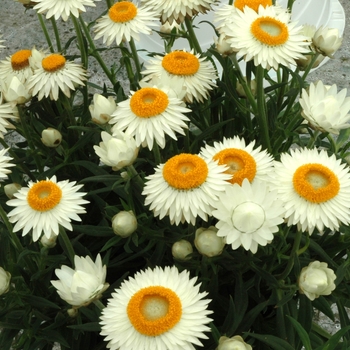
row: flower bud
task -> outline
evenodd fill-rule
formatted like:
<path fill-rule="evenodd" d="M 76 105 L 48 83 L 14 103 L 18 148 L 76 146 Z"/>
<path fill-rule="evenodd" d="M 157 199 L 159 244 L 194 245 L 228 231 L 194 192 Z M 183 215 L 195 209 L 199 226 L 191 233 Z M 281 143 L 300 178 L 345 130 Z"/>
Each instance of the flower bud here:
<path fill-rule="evenodd" d="M 93 99 L 93 104 L 90 105 L 89 108 L 92 119 L 94 123 L 102 125 L 107 123 L 111 118 L 111 114 L 117 109 L 116 104 L 112 96 L 110 96 L 107 98 L 99 94 L 94 94 Z"/>
<path fill-rule="evenodd" d="M 112 227 L 115 234 L 120 236 L 124 238 L 129 237 L 137 228 L 137 220 L 133 212 L 134 211 L 121 211 L 112 218 Z"/>
<path fill-rule="evenodd" d="M 342 43 L 342 39 L 339 35 L 339 30 L 336 28 L 330 28 L 321 26 L 315 33 L 312 39 L 312 41 L 315 47 L 316 51 L 320 53 L 325 56 L 332 57 L 337 50 L 338 50 Z"/>
<path fill-rule="evenodd" d="M 44 145 L 48 147 L 54 148 L 59 146 L 62 140 L 62 136 L 60 132 L 57 130 L 53 128 L 50 127 L 42 131 L 42 136 L 41 140 Z"/>
<path fill-rule="evenodd" d="M 298 282 L 299 286 L 299 292 L 306 295 L 312 301 L 322 295 L 330 295 L 335 288 L 336 287 L 334 283 L 336 276 L 333 270 L 329 268 L 327 263 L 318 261 L 315 261 L 310 263 L 307 267 L 304 267 L 301 271 Z"/>
<path fill-rule="evenodd" d="M 4 98 L 5 101 L 14 103 L 15 104 L 23 104 L 29 101 L 32 97 L 25 85 L 24 83 L 19 80 L 17 76 L 12 76 L 2 82 L 2 90 Z"/>
<path fill-rule="evenodd" d="M 69 317 L 74 318 L 78 315 L 78 311 L 79 312 L 77 308 L 72 308 L 67 310 L 67 315 L 68 313 Z"/>
<path fill-rule="evenodd" d="M 223 57 L 228 56 L 236 52 L 230 45 L 227 41 L 227 37 L 223 34 L 220 34 L 219 38 L 215 38 L 214 40 L 216 49 Z"/>
<path fill-rule="evenodd" d="M 9 199 L 11 199 L 15 198 L 14 195 L 19 190 L 21 189 L 21 185 L 17 183 L 12 183 L 4 186 L 4 191 L 6 195 Z"/>
<path fill-rule="evenodd" d="M 238 95 L 243 98 L 246 98 L 247 96 L 242 84 L 238 81 L 237 80 L 236 86 L 236 90 Z M 254 79 L 250 81 L 250 89 L 253 96 L 256 96 L 257 86 L 256 80 Z M 244 80 L 247 81 L 246 77 L 244 77 Z"/>
<path fill-rule="evenodd" d="M 52 248 L 56 246 L 57 237 L 59 237 L 56 234 L 52 233 L 50 237 L 48 237 L 45 235 L 42 236 L 40 240 L 40 241 L 44 247 L 48 248 Z"/>
<path fill-rule="evenodd" d="M 252 350 L 252 346 L 248 344 L 244 341 L 242 337 L 237 335 L 231 338 L 226 337 L 224 336 L 220 337 L 219 342 L 219 344 L 216 350 Z"/>
<path fill-rule="evenodd" d="M 192 246 L 190 242 L 186 240 L 181 240 L 176 242 L 175 242 L 172 247 L 172 254 L 175 259 L 182 260 L 189 260 L 190 258 L 191 257 L 187 256 L 193 252 L 193 250 Z"/>
<path fill-rule="evenodd" d="M 93 146 L 96 153 L 100 158 L 101 161 L 106 165 L 111 166 L 114 171 L 119 170 L 124 167 L 132 164 L 137 157 L 139 148 L 136 145 L 135 139 L 131 136 L 116 129 L 112 135 L 108 134 L 109 133 L 103 131 L 101 134 L 102 142 L 100 142 L 99 146 Z"/>
<path fill-rule="evenodd" d="M 0 295 L 4 294 L 4 293 L 8 292 L 10 284 L 11 276 L 11 274 L 3 269 L 4 268 L 0 267 Z"/>
<path fill-rule="evenodd" d="M 200 228 L 196 230 L 194 243 L 198 251 L 203 255 L 210 257 L 216 256 L 221 254 L 225 245 L 225 239 L 216 235 L 218 229 L 213 226 L 208 227 L 210 228 Z"/>

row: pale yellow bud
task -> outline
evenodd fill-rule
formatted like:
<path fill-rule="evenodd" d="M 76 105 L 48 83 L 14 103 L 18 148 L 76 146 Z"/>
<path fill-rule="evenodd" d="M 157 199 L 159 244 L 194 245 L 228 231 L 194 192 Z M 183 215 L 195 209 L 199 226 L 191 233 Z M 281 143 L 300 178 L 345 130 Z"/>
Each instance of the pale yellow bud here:
<path fill-rule="evenodd" d="M 182 260 L 186 260 L 190 259 L 189 254 L 193 253 L 193 249 L 191 244 L 189 241 L 185 240 L 182 240 L 175 242 L 172 247 L 172 254 L 175 259 Z"/>
<path fill-rule="evenodd" d="M 134 211 L 121 211 L 112 218 L 112 227 L 115 234 L 120 236 L 124 238 L 129 237 L 137 228 L 137 220 L 133 212 Z"/>
<path fill-rule="evenodd" d="M 49 127 L 49 128 L 46 129 L 42 131 L 42 136 L 41 140 L 44 145 L 48 147 L 54 148 L 59 146 L 62 140 L 62 136 L 60 132 L 58 130 Z"/>

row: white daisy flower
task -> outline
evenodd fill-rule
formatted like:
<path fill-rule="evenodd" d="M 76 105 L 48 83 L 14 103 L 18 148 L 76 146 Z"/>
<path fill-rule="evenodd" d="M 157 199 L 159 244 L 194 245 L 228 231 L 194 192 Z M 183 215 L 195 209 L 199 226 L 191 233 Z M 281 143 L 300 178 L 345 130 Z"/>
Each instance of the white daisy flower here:
<path fill-rule="evenodd" d="M 169 22 L 171 25 L 175 20 L 178 24 L 184 22 L 185 18 L 193 18 L 196 14 L 200 13 L 204 14 L 209 10 L 211 10 L 211 6 L 220 1 L 218 0 L 174 0 L 170 1 L 166 0 L 141 0 L 146 6 L 151 8 L 159 13 L 161 18 L 162 23 Z"/>
<path fill-rule="evenodd" d="M 107 347 L 112 350 L 194 350 L 195 346 L 203 346 L 200 339 L 208 339 L 204 332 L 211 331 L 207 324 L 212 320 L 206 316 L 213 312 L 207 309 L 210 300 L 205 298 L 208 293 L 199 291 L 200 284 L 195 285 L 197 277 L 191 278 L 188 271 L 179 272 L 176 267 L 154 268 L 149 268 L 136 274 L 121 284 L 120 288 L 116 289 L 109 300 L 107 305 L 102 311 L 100 324 L 102 329 L 100 334 L 105 337 L 104 341 L 108 342 Z"/>
<path fill-rule="evenodd" d="M 155 77 L 168 80 L 168 86 L 173 86 L 177 89 L 184 87 L 186 88 L 185 100 L 192 103 L 194 99 L 202 103 L 206 99 L 210 90 L 216 86 L 215 81 L 217 78 L 217 73 L 212 63 L 199 55 L 200 54 L 194 54 L 193 51 L 189 52 L 178 50 L 180 51 L 174 51 L 163 56 L 156 56 L 148 61 L 146 64 L 146 69 L 141 73 L 147 76 L 142 80 L 147 81 L 151 80 Z"/>
<path fill-rule="evenodd" d="M 224 193 L 220 194 L 218 200 L 215 205 L 216 209 L 211 214 L 220 221 L 215 225 L 218 229 L 217 236 L 226 238 L 226 243 L 231 245 L 232 249 L 237 249 L 241 246 L 246 250 L 250 250 L 254 255 L 257 251 L 258 245 L 265 246 L 272 241 L 274 237 L 273 233 L 278 232 L 278 225 L 284 222 L 283 216 L 284 209 L 281 201 L 277 200 L 277 192 L 270 191 L 266 183 L 258 180 L 251 184 L 248 179 L 244 179 L 241 186 L 236 183 L 232 186 L 228 186 Z"/>
<path fill-rule="evenodd" d="M 229 36 L 228 41 L 237 52 L 237 58 L 244 57 L 245 61 L 249 61 L 253 59 L 255 66 L 261 65 L 264 68 L 269 69 L 272 67 L 277 70 L 280 63 L 285 66 L 296 65 L 295 59 L 303 59 L 303 53 L 309 52 L 307 38 L 300 34 L 302 27 L 295 22 L 291 22 L 291 14 L 286 10 L 282 11 L 280 7 L 272 6 L 264 7 L 260 6 L 257 12 L 246 6 L 243 11 L 237 10 L 232 13 L 231 22 L 226 24 L 226 35 Z"/>
<path fill-rule="evenodd" d="M 16 165 L 8 162 L 14 158 L 5 155 L 7 153 L 9 149 L 1 149 L 0 152 L 0 181 L 4 180 L 8 178 L 7 174 L 11 173 L 11 170 L 7 168 L 12 167 Z"/>
<path fill-rule="evenodd" d="M 15 76 L 19 79 L 21 83 L 25 83 L 29 77 L 33 75 L 33 70 L 37 67 L 38 61 L 41 62 L 41 60 L 44 56 L 43 52 L 38 51 L 35 48 L 31 50 L 28 49 L 20 50 L 0 62 L 0 80 L 8 80 Z"/>
<path fill-rule="evenodd" d="M 150 205 L 150 210 L 153 210 L 155 216 L 159 216 L 160 219 L 168 215 L 172 225 L 187 222 L 194 225 L 197 217 L 198 216 L 206 221 L 213 209 L 213 204 L 220 192 L 224 191 L 228 181 L 232 176 L 224 173 L 227 168 L 217 164 L 217 162 L 210 160 L 205 160 L 198 155 L 188 154 L 180 154 L 171 158 L 164 164 L 160 164 L 155 170 L 155 174 L 146 177 L 147 181 L 142 194 L 146 196 L 145 205 Z"/>
<path fill-rule="evenodd" d="M 87 193 L 77 192 L 83 185 L 75 185 L 76 181 L 70 182 L 67 180 L 57 182 L 56 175 L 51 178 L 34 183 L 30 181 L 27 187 L 23 187 L 14 194 L 15 199 L 8 200 L 7 205 L 15 208 L 7 214 L 11 223 L 16 223 L 14 227 L 14 233 L 22 229 L 22 236 L 27 235 L 32 228 L 33 241 L 37 241 L 43 232 L 48 239 L 52 233 L 59 235 L 59 226 L 62 226 L 68 230 L 72 230 L 71 220 L 82 221 L 77 214 L 85 213 L 85 209 L 81 206 L 90 202 L 81 198 Z"/>
<path fill-rule="evenodd" d="M 99 0 L 35 0 L 36 5 L 33 8 L 39 13 L 43 13 L 47 12 L 46 14 L 46 18 L 54 17 L 56 21 L 61 17 L 66 22 L 71 14 L 78 19 L 80 12 L 86 12 L 85 6 L 96 7 L 94 2 Z"/>
<path fill-rule="evenodd" d="M 96 35 L 94 39 L 96 40 L 103 37 L 103 43 L 109 46 L 114 42 L 118 45 L 123 41 L 129 42 L 132 38 L 138 41 L 140 40 L 139 33 L 151 35 L 152 31 L 150 27 L 159 25 L 156 22 L 158 19 L 155 12 L 144 6 L 137 6 L 133 3 L 128 1 L 122 1 L 116 3 L 109 9 L 108 14 L 103 16 L 96 21 L 95 30 Z"/>
<path fill-rule="evenodd" d="M 322 81 L 318 81 L 317 84 L 311 83 L 308 90 L 303 89 L 299 102 L 302 108 L 302 115 L 314 128 L 338 135 L 340 130 L 350 127 L 349 121 L 350 119 L 350 97 L 347 97 L 347 89 L 344 89 L 337 94 L 337 87 L 334 83 L 331 87 L 323 85 Z"/>
<path fill-rule="evenodd" d="M 228 181 L 233 184 L 237 182 L 240 186 L 246 177 L 251 183 L 257 179 L 268 182 L 273 171 L 273 157 L 265 150 L 261 150 L 261 146 L 254 149 L 255 141 L 253 141 L 246 145 L 245 140 L 236 136 L 232 138 L 224 138 L 222 142 L 214 142 L 213 146 L 207 145 L 201 149 L 200 155 L 204 158 L 209 160 L 212 159 L 218 162 L 219 165 L 225 165 L 229 168 L 225 171 L 233 177 Z"/>
<path fill-rule="evenodd" d="M 116 130 L 125 131 L 130 135 L 135 137 L 137 147 L 141 146 L 152 149 L 154 141 L 163 149 L 166 143 L 165 135 L 168 135 L 175 140 L 178 140 L 175 132 L 184 135 L 184 129 L 188 128 L 186 122 L 190 119 L 183 114 L 190 112 L 190 109 L 186 108 L 173 90 L 165 86 L 144 87 L 135 92 L 131 92 L 131 97 L 127 100 L 120 102 L 115 110 L 109 123 L 114 124 L 112 131 Z"/>
<path fill-rule="evenodd" d="M 341 160 L 336 159 L 335 155 L 329 156 L 325 150 L 309 149 L 291 150 L 290 154 L 286 153 L 281 154 L 281 162 L 275 162 L 275 184 L 273 185 L 278 191 L 279 197 L 284 203 L 286 211 L 285 215 L 288 220 L 288 225 L 296 225 L 303 231 L 307 231 L 311 234 L 316 227 L 321 233 L 325 227 L 334 230 L 339 229 L 340 221 L 346 225 L 350 223 L 350 174 L 347 165 L 341 163 Z"/>
<path fill-rule="evenodd" d="M 76 85 L 80 85 L 85 86 L 83 81 L 87 80 L 85 69 L 79 64 L 69 61 L 62 55 L 55 53 L 49 55 L 42 59 L 41 67 L 35 70 L 34 74 L 28 79 L 28 89 L 32 90 L 32 94 L 33 96 L 37 95 L 39 101 L 40 100 L 45 97 L 50 97 L 51 100 L 58 100 L 60 90 L 69 98 L 72 90 L 75 90 Z"/>
<path fill-rule="evenodd" d="M 58 295 L 69 304 L 76 308 L 90 304 L 93 301 L 100 298 L 103 292 L 108 288 L 109 284 L 105 283 L 106 275 L 106 265 L 102 265 L 102 260 L 100 255 L 98 253 L 95 262 L 88 256 L 84 257 L 74 256 L 74 270 L 68 266 L 64 265 L 59 269 L 55 269 L 55 273 L 59 280 L 52 280 L 51 283 L 57 290 Z"/>

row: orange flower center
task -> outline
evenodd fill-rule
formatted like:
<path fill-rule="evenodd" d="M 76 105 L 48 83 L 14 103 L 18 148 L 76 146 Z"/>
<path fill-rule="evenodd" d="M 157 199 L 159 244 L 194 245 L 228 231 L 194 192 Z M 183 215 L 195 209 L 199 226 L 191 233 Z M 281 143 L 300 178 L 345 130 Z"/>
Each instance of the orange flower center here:
<path fill-rule="evenodd" d="M 133 113 L 139 117 L 144 118 L 149 118 L 160 114 L 164 112 L 169 104 L 169 100 L 167 94 L 161 90 L 154 88 L 150 88 L 142 88 L 133 94 L 130 100 L 130 107 Z"/>
<path fill-rule="evenodd" d="M 45 71 L 52 73 L 64 67 L 66 62 L 66 61 L 65 57 L 59 54 L 51 54 L 43 59 L 42 62 L 42 66 Z"/>
<path fill-rule="evenodd" d="M 256 12 L 258 12 L 258 9 L 261 4 L 263 7 L 272 6 L 272 0 L 235 0 L 234 5 L 237 8 L 242 11 L 243 11 L 244 7 L 247 6 L 251 8 Z"/>
<path fill-rule="evenodd" d="M 27 201 L 30 207 L 35 210 L 40 211 L 47 211 L 53 209 L 60 201 L 62 197 L 62 191 L 60 187 L 55 183 L 51 181 L 41 181 L 34 184 L 29 190 L 27 196 Z"/>
<path fill-rule="evenodd" d="M 31 55 L 31 50 L 21 50 L 19 51 L 18 51 L 11 56 L 11 65 L 13 70 L 18 71 L 23 69 L 29 66 L 29 58 Z"/>
<path fill-rule="evenodd" d="M 260 17 L 255 20 L 251 25 L 251 32 L 255 39 L 266 45 L 271 46 L 276 46 L 284 44 L 289 38 L 289 33 L 288 28 L 286 24 L 269 16 Z"/>
<path fill-rule="evenodd" d="M 247 152 L 243 150 L 239 149 L 232 148 L 228 148 L 221 151 L 214 155 L 213 159 L 218 161 L 218 165 L 225 165 L 230 168 L 225 172 L 233 175 L 232 179 L 228 180 L 232 184 L 236 183 L 240 185 L 246 177 L 251 183 L 255 177 L 257 169 L 255 159 Z"/>
<path fill-rule="evenodd" d="M 206 180 L 208 175 L 208 167 L 206 163 L 203 159 L 196 155 L 188 154 L 180 154 L 169 159 L 165 164 L 163 168 L 163 177 L 170 186 L 179 190 L 188 190 L 196 188 L 203 184 Z"/>
<path fill-rule="evenodd" d="M 122 2 L 115 3 L 109 10 L 108 14 L 110 19 L 114 22 L 118 23 L 122 23 L 127 22 L 133 19 L 137 14 L 137 8 L 133 3 L 126 1 L 120 1 Z"/>
<path fill-rule="evenodd" d="M 168 288 L 160 286 L 149 286 L 151 287 L 142 288 L 132 296 L 127 306 L 127 312 L 130 322 L 139 333 L 149 336 L 157 336 L 166 332 L 175 326 L 181 318 L 182 312 L 182 305 L 179 297 L 174 291 Z"/>
<path fill-rule="evenodd" d="M 293 176 L 293 185 L 295 190 L 300 196 L 309 201 L 313 203 L 320 203 L 325 202 L 335 197 L 338 193 L 340 189 L 340 184 L 338 179 L 334 172 L 329 169 L 321 164 L 311 163 L 300 166 L 295 172 Z"/>
<path fill-rule="evenodd" d="M 188 52 L 180 51 L 175 51 L 168 54 L 163 58 L 162 63 L 162 67 L 168 72 L 175 75 L 191 75 L 195 74 L 198 70 L 200 66 L 199 59 L 193 54 Z"/>

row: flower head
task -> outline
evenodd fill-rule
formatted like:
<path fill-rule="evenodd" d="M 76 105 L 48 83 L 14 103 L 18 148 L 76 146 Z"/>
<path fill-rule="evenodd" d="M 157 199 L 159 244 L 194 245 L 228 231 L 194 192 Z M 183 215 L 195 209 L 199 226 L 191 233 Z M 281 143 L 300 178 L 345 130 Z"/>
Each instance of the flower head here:
<path fill-rule="evenodd" d="M 108 123 L 111 118 L 112 113 L 116 110 L 116 104 L 114 99 L 111 95 L 107 98 L 99 94 L 94 94 L 93 99 L 93 103 L 89 105 L 89 109 L 91 116 L 92 120 L 94 123 L 102 125 Z"/>
<path fill-rule="evenodd" d="M 120 236 L 124 238 L 129 237 L 137 228 L 137 219 L 133 211 L 121 211 L 115 215 L 112 219 L 112 227 L 115 234 Z"/>
<path fill-rule="evenodd" d="M 272 234 L 278 231 L 278 225 L 282 223 L 284 211 L 281 201 L 277 200 L 277 193 L 270 191 L 264 182 L 256 181 L 251 184 L 246 178 L 241 185 L 235 184 L 227 187 L 225 193 L 220 194 L 216 205 L 216 209 L 211 214 L 219 220 L 216 226 L 218 229 L 217 235 L 220 237 L 226 237 L 226 243 L 231 245 L 232 249 L 236 249 L 243 245 L 244 250 L 249 250 L 255 254 L 259 245 L 264 246 L 271 242 L 275 236 Z"/>
<path fill-rule="evenodd" d="M 25 83 L 21 82 L 17 76 L 13 75 L 14 76 L 9 76 L 7 79 L 0 82 L 0 89 L 2 90 L 3 96 L 5 101 L 20 105 L 25 103 L 29 101 L 32 97 L 31 94 L 25 84 Z"/>
<path fill-rule="evenodd" d="M 317 84 L 311 83 L 308 90 L 303 89 L 299 102 L 302 108 L 302 115 L 314 128 L 334 134 L 339 134 L 339 130 L 342 129 L 349 128 L 350 114 L 349 115 L 350 107 L 350 97 L 347 97 L 347 89 L 344 89 L 337 94 L 337 87 L 335 84 L 328 88 L 319 80 Z"/>
<path fill-rule="evenodd" d="M 176 140 L 178 140 L 175 132 L 184 135 L 184 129 L 188 127 L 185 122 L 190 120 L 183 114 L 191 111 L 188 108 L 184 107 L 183 102 L 178 98 L 176 92 L 165 86 L 143 87 L 135 92 L 131 92 L 131 97 L 128 99 L 119 103 L 117 108 L 112 115 L 111 124 L 115 124 L 112 129 L 112 133 L 116 130 L 126 130 L 126 132 L 135 137 L 137 146 L 148 147 L 151 151 L 154 141 L 163 149 L 166 143 L 165 134 Z"/>
<path fill-rule="evenodd" d="M 49 97 L 53 100 L 58 100 L 60 90 L 69 98 L 72 90 L 75 90 L 75 85 L 81 85 L 83 86 L 86 79 L 86 72 L 81 65 L 67 60 L 63 55 L 55 53 L 46 56 L 42 59 L 40 68 L 36 69 L 33 75 L 28 80 L 28 89 L 32 90 L 32 94 L 33 96 L 37 95 L 39 101 L 40 100 L 45 97 Z"/>
<path fill-rule="evenodd" d="M 225 239 L 217 235 L 218 229 L 211 225 L 209 228 L 202 227 L 196 230 L 194 243 L 199 253 L 208 257 L 219 256 L 222 252 L 226 243 Z"/>
<path fill-rule="evenodd" d="M 7 168 L 15 166 L 16 165 L 9 162 L 9 161 L 13 159 L 12 157 L 6 156 L 6 152 L 7 153 L 9 149 L 1 149 L 0 152 L 0 181 L 8 178 L 7 174 L 11 173 L 11 170 Z"/>
<path fill-rule="evenodd" d="M 114 41 L 118 46 L 123 41 L 129 42 L 132 38 L 139 41 L 139 34 L 151 34 L 152 32 L 151 27 L 157 25 L 156 20 L 157 22 L 156 12 L 151 10 L 147 7 L 143 6 L 138 6 L 130 1 L 120 1 L 111 6 L 107 14 L 98 19 L 94 28 L 96 35 L 94 39 L 96 40 L 103 37 L 103 41 L 109 47 Z"/>
<path fill-rule="evenodd" d="M 317 29 L 312 39 L 313 44 L 314 44 L 316 51 L 320 53 L 325 56 L 332 57 L 337 50 L 338 50 L 342 43 L 342 39 L 339 35 L 339 30 L 336 28 L 330 28 L 322 26 Z"/>
<path fill-rule="evenodd" d="M 313 261 L 307 266 L 302 269 L 298 280 L 299 288 L 300 293 L 304 294 L 312 301 L 322 295 L 330 295 L 331 293 L 336 287 L 334 282 L 336 278 L 336 276 L 333 270 L 329 268 L 327 263 L 318 261 Z"/>
<path fill-rule="evenodd" d="M 282 11 L 280 7 L 272 6 L 264 7 L 260 6 L 257 12 L 246 6 L 243 11 L 237 10 L 232 13 L 231 21 L 225 25 L 225 34 L 229 37 L 228 42 L 237 52 L 237 57 L 244 57 L 245 61 L 249 61 L 253 59 L 255 66 L 261 65 L 264 68 L 268 69 L 271 67 L 278 69 L 279 64 L 287 66 L 296 65 L 295 59 L 304 59 L 303 53 L 309 52 L 308 43 L 300 32 L 302 27 L 296 27 L 296 22 L 290 22 L 291 14 L 286 10 Z"/>
<path fill-rule="evenodd" d="M 225 336 L 220 337 L 219 342 L 219 344 L 216 350 L 252 350 L 252 346 L 248 344 L 244 341 L 242 337 L 237 335 L 232 337 L 233 338 L 229 338 Z"/>
<path fill-rule="evenodd" d="M 96 6 L 94 2 L 99 0 L 35 0 L 36 6 L 35 4 L 34 9 L 39 13 L 46 13 L 46 18 L 54 17 L 57 21 L 60 17 L 65 21 L 67 21 L 70 15 L 78 18 L 80 12 L 86 12 L 85 6 L 95 7 Z"/>
<path fill-rule="evenodd" d="M 115 129 L 113 135 L 103 131 L 101 134 L 102 142 L 100 142 L 99 146 L 94 146 L 94 150 L 104 164 L 113 167 L 111 168 L 115 171 L 122 169 L 123 167 L 131 165 L 137 157 L 139 150 L 137 146 L 134 138 L 128 134 Z"/>
<path fill-rule="evenodd" d="M 14 194 L 15 199 L 8 200 L 7 205 L 15 208 L 7 214 L 11 223 L 16 223 L 14 227 L 14 232 L 21 230 L 24 237 L 32 228 L 33 241 L 37 241 L 43 232 L 49 238 L 52 233 L 59 235 L 59 225 L 69 230 L 72 230 L 71 220 L 82 221 L 77 214 L 85 213 L 85 209 L 80 205 L 90 203 L 82 198 L 86 193 L 78 192 L 82 185 L 75 185 L 76 181 L 70 182 L 67 180 L 57 182 L 56 175 L 49 179 L 43 180 L 35 183 L 30 181 L 27 187 L 23 187 Z"/>
<path fill-rule="evenodd" d="M 347 166 L 333 155 L 329 156 L 325 150 L 309 149 L 291 149 L 290 154 L 286 153 L 281 154 L 280 162 L 275 162 L 275 182 L 272 186 L 277 189 L 279 198 L 283 201 L 286 211 L 285 216 L 288 220 L 288 225 L 297 225 L 303 231 L 308 231 L 311 235 L 316 226 L 321 233 L 325 226 L 336 231 L 339 227 L 339 223 L 349 224 L 350 220 L 350 174 Z"/>
<path fill-rule="evenodd" d="M 7 271 L 5 271 L 1 266 L 0 268 L 0 297 L 3 293 L 4 295 L 9 289 L 11 277 L 11 274 Z"/>
<path fill-rule="evenodd" d="M 169 22 L 171 25 L 175 20 L 178 24 L 184 22 L 185 18 L 193 18 L 196 14 L 201 13 L 205 13 L 219 0 L 174 0 L 170 1 L 166 0 L 141 0 L 141 2 L 154 10 L 158 12 L 162 23 Z"/>
<path fill-rule="evenodd" d="M 120 288 L 115 290 L 108 302 L 107 307 L 103 309 L 100 323 L 102 328 L 101 334 L 108 343 L 107 347 L 114 350 L 182 349 L 187 350 L 194 349 L 193 345 L 202 346 L 200 339 L 208 338 L 204 333 L 210 330 L 207 324 L 212 320 L 206 316 L 213 313 L 207 309 L 210 300 L 205 298 L 207 293 L 199 291 L 200 284 L 195 285 L 197 277 L 190 279 L 189 272 L 185 271 L 179 272 L 176 267 L 157 267 L 153 269 L 149 268 L 138 273 L 121 284 Z"/>
<path fill-rule="evenodd" d="M 150 205 L 150 210 L 153 210 L 155 215 L 161 219 L 166 216 L 169 216 L 171 223 L 177 225 L 181 222 L 186 222 L 194 224 L 197 216 L 207 221 L 208 214 L 211 215 L 213 204 L 220 192 L 224 190 L 227 185 L 226 180 L 230 179 L 231 175 L 224 173 L 226 167 L 219 165 L 213 161 L 206 161 L 197 155 L 189 154 L 179 154 L 169 159 L 165 164 L 161 164 L 155 169 L 155 173 L 147 177 L 147 181 L 142 194 L 146 196 L 145 205 Z"/>
<path fill-rule="evenodd" d="M 203 158 L 218 161 L 218 164 L 227 166 L 228 168 L 225 172 L 233 176 L 228 181 L 233 184 L 237 182 L 240 186 L 246 177 L 252 183 L 256 178 L 264 181 L 268 181 L 273 170 L 273 160 L 272 156 L 268 154 L 266 150 L 261 150 L 261 146 L 254 149 L 255 141 L 253 141 L 246 145 L 245 140 L 236 136 L 232 138 L 224 138 L 222 142 L 214 142 L 213 146 L 207 145 L 201 149 L 200 153 Z"/>
<path fill-rule="evenodd" d="M 185 87 L 186 91 L 185 100 L 189 102 L 193 102 L 193 99 L 202 102 L 207 96 L 210 90 L 214 87 L 217 76 L 215 69 L 212 63 L 198 54 L 194 54 L 193 51 L 190 52 L 178 50 L 167 54 L 164 56 L 155 56 L 146 63 L 146 69 L 141 73 L 147 76 L 142 80 L 148 81 L 151 80 L 155 77 L 162 78 L 168 81 L 168 86 Z"/>
<path fill-rule="evenodd" d="M 95 263 L 89 256 L 84 257 L 74 256 L 74 269 L 64 265 L 59 269 L 55 269 L 55 273 L 59 280 L 52 280 L 51 283 L 57 290 L 59 296 L 69 304 L 76 308 L 90 304 L 94 300 L 100 298 L 103 292 L 108 288 L 109 284 L 105 283 L 106 275 L 106 265 L 102 265 L 101 257 L 98 253 Z"/>

